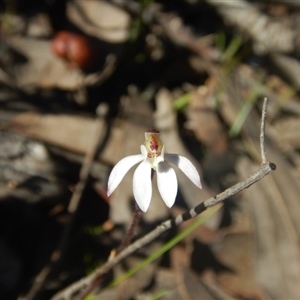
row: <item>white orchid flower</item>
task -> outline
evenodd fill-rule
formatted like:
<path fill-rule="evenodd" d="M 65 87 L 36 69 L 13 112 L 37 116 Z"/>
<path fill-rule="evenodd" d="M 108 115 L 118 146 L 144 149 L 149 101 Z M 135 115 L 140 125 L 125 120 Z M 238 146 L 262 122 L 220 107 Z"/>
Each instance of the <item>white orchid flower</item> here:
<path fill-rule="evenodd" d="M 177 178 L 175 172 L 169 163 L 176 165 L 199 189 L 201 186 L 200 177 L 196 169 L 189 159 L 178 154 L 168 154 L 164 152 L 165 148 L 159 138 L 159 131 L 154 130 L 145 131 L 145 143 L 141 147 L 141 154 L 128 156 L 122 159 L 116 164 L 111 173 L 108 180 L 108 188 L 107 195 L 110 196 L 115 190 L 125 175 L 135 164 L 140 163 L 135 172 L 133 178 L 133 191 L 134 197 L 140 209 L 144 212 L 146 212 L 150 204 L 152 193 L 152 184 L 153 172 L 156 171 L 157 177 L 157 183 L 158 189 L 163 200 L 168 207 L 172 207 L 176 198 L 178 187 Z"/>

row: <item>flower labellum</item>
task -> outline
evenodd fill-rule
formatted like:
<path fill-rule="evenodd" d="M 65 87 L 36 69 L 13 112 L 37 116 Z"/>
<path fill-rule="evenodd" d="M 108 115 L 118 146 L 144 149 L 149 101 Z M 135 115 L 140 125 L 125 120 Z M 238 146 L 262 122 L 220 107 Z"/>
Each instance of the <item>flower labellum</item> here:
<path fill-rule="evenodd" d="M 163 200 L 168 207 L 172 207 L 176 198 L 178 187 L 177 178 L 174 170 L 169 163 L 176 165 L 199 189 L 201 186 L 200 177 L 196 169 L 189 159 L 178 154 L 173 154 L 165 153 L 165 148 L 160 139 L 159 138 L 159 131 L 155 130 L 150 130 L 145 132 L 145 143 L 141 147 L 141 154 L 128 156 L 122 159 L 116 164 L 111 173 L 108 180 L 108 188 L 107 195 L 110 196 L 120 183 L 127 172 L 136 164 L 140 163 L 134 173 L 133 180 L 133 191 L 134 197 L 140 209 L 144 212 L 146 212 L 150 204 L 152 195 L 152 172 L 156 170 L 158 189 Z"/>

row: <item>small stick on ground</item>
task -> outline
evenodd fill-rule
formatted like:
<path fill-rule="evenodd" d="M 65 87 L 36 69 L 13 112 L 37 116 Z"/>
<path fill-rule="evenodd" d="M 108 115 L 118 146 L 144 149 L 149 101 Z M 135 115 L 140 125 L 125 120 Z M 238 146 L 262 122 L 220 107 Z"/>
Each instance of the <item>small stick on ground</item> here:
<path fill-rule="evenodd" d="M 135 233 L 135 231 L 139 222 L 141 215 L 142 212 L 138 206 L 136 204 L 136 207 L 134 213 L 133 220 L 131 224 L 126 233 L 125 238 L 121 243 L 116 252 L 117 255 L 119 253 L 128 246 Z"/>
<path fill-rule="evenodd" d="M 95 130 L 95 134 L 92 145 L 85 155 L 83 163 L 80 172 L 79 177 L 79 181 L 76 185 L 69 204 L 68 209 L 69 213 L 73 213 L 77 210 L 82 194 L 87 182 L 92 164 L 98 149 L 99 142 L 103 139 L 104 132 L 103 123 L 103 119 L 106 115 L 108 111 L 107 106 L 103 104 L 98 106 L 97 111 L 98 117 L 96 120 Z"/>
<path fill-rule="evenodd" d="M 268 98 L 265 97 L 264 99 L 262 111 L 261 124 L 260 141 L 261 155 L 262 161 L 262 165 L 266 164 L 267 162 L 265 146 L 265 128 L 266 118 L 267 112 Z"/>

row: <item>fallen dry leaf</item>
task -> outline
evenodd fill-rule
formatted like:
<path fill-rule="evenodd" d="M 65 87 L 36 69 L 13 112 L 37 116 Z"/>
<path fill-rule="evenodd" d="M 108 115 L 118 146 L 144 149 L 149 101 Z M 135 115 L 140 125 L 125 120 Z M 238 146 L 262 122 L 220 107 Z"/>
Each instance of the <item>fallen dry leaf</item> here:
<path fill-rule="evenodd" d="M 124 42 L 128 39 L 129 35 L 130 16 L 127 12 L 108 2 L 104 1 L 87 1 L 73 0 L 67 2 L 67 15 L 70 21 L 74 23 L 79 28 L 88 35 L 94 36 L 102 40 L 112 43 L 120 43 Z"/>

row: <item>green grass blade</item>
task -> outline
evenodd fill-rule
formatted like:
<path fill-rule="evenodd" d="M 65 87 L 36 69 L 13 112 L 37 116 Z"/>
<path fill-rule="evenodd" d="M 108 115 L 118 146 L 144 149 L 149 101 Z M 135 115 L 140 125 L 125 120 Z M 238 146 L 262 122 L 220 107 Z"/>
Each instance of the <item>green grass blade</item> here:
<path fill-rule="evenodd" d="M 187 107 L 191 100 L 191 95 L 190 93 L 186 93 L 174 100 L 173 104 L 173 108 L 177 111 L 181 111 L 185 108 Z"/>
<path fill-rule="evenodd" d="M 257 95 L 254 91 L 245 102 L 244 100 L 244 102 L 235 119 L 229 131 L 229 135 L 230 137 L 234 137 L 238 135 L 239 134 L 244 123 L 249 114 L 257 99 Z"/>

